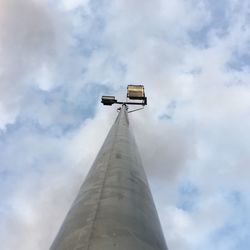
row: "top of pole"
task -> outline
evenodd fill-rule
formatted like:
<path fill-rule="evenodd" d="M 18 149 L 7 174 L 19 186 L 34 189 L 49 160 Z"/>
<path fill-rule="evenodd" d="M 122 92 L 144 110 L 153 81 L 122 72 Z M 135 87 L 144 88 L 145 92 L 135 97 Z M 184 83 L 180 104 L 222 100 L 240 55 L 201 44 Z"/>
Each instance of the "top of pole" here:
<path fill-rule="evenodd" d="M 146 104 L 147 106 L 147 98 L 145 95 L 144 86 L 142 85 L 128 85 L 127 88 L 127 98 L 128 98 L 134 101 L 133 102 L 129 101 L 117 101 L 115 98 L 115 96 L 102 96 L 102 101 L 103 105 L 107 105 L 110 106 L 114 104 L 118 104 L 135 105 L 140 105 L 144 107 Z M 139 99 L 139 103 L 138 101 Z"/>

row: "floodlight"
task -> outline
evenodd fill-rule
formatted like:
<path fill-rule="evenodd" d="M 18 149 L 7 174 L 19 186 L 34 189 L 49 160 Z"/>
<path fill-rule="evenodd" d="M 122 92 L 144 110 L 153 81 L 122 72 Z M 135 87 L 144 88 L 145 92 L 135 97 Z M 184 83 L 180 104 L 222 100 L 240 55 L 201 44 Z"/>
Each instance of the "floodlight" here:
<path fill-rule="evenodd" d="M 116 101 L 115 96 L 102 96 L 102 101 L 100 102 L 104 104 L 102 105 L 109 105 L 110 106 L 114 104 L 115 103 L 117 103 L 117 99 Z"/>
<path fill-rule="evenodd" d="M 145 100 L 145 96 L 144 87 L 143 85 L 128 85 L 127 90 L 127 96 L 129 99 L 138 100 Z"/>

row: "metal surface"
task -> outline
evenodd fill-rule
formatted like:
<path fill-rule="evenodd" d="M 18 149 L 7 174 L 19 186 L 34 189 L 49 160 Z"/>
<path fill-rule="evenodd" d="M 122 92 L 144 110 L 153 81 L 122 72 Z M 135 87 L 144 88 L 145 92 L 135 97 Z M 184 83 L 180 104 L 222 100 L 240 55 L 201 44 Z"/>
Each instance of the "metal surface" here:
<path fill-rule="evenodd" d="M 127 96 L 129 99 L 133 99 L 144 100 L 145 98 L 144 86 L 142 85 L 128 85 L 127 90 Z"/>
<path fill-rule="evenodd" d="M 159 221 L 152 197 L 134 138 L 131 132 L 127 115 L 125 104 L 121 110 L 104 143 L 88 175 L 68 213 L 62 226 L 50 250 L 167 250 Z"/>
<path fill-rule="evenodd" d="M 117 103 L 117 101 L 114 96 L 102 96 L 102 101 L 101 102 L 105 105 L 109 105 L 110 106 L 114 104 L 115 103 Z"/>

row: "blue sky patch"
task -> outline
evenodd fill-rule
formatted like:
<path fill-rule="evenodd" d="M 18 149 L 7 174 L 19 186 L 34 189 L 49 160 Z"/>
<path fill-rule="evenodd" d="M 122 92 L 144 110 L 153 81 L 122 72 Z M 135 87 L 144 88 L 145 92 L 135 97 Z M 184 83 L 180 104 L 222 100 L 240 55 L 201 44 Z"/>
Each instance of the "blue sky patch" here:
<path fill-rule="evenodd" d="M 103 85 L 90 83 L 85 85 L 76 92 L 71 94 L 70 90 L 70 86 L 57 88 L 50 92 L 44 91 L 34 87 L 29 94 L 34 98 L 34 102 L 37 104 L 35 109 L 31 106 L 27 106 L 26 109 L 22 110 L 17 118 L 15 123 L 7 126 L 5 133 L 2 133 L 0 138 L 2 138 L 6 135 L 21 129 L 35 133 L 58 137 L 62 136 L 68 132 L 78 128 L 86 119 L 91 118 L 95 115 L 96 107 L 101 100 L 100 98 L 102 94 L 112 92 L 109 88 Z M 41 113 L 41 110 L 50 111 L 51 113 L 47 119 L 49 120 L 44 123 L 44 113 Z"/>
<path fill-rule="evenodd" d="M 177 101 L 175 100 L 172 101 L 168 103 L 170 104 L 167 105 L 165 113 L 159 116 L 159 119 L 162 120 L 172 120 L 174 116 L 177 106 Z"/>
<path fill-rule="evenodd" d="M 247 68 L 250 73 L 250 53 L 238 54 L 240 53 L 235 52 L 231 54 L 233 55 L 232 56 L 229 62 L 227 63 L 226 68 L 228 68 L 228 70 L 242 71 Z"/>
<path fill-rule="evenodd" d="M 177 204 L 177 207 L 185 211 L 189 212 L 193 212 L 198 201 L 199 195 L 199 191 L 197 186 L 196 186 L 192 183 L 188 181 L 184 181 L 179 187 L 179 200 Z"/>

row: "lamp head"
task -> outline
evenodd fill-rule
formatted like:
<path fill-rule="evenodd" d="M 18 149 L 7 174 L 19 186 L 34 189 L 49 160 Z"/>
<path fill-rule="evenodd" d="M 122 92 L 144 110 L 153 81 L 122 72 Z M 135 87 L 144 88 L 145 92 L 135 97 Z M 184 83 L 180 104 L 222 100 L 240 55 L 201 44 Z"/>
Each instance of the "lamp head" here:
<path fill-rule="evenodd" d="M 102 102 L 104 106 L 105 105 L 109 105 L 110 106 L 114 104 L 115 103 L 117 103 L 117 99 L 116 101 L 115 96 L 102 96 L 101 104 Z"/>

